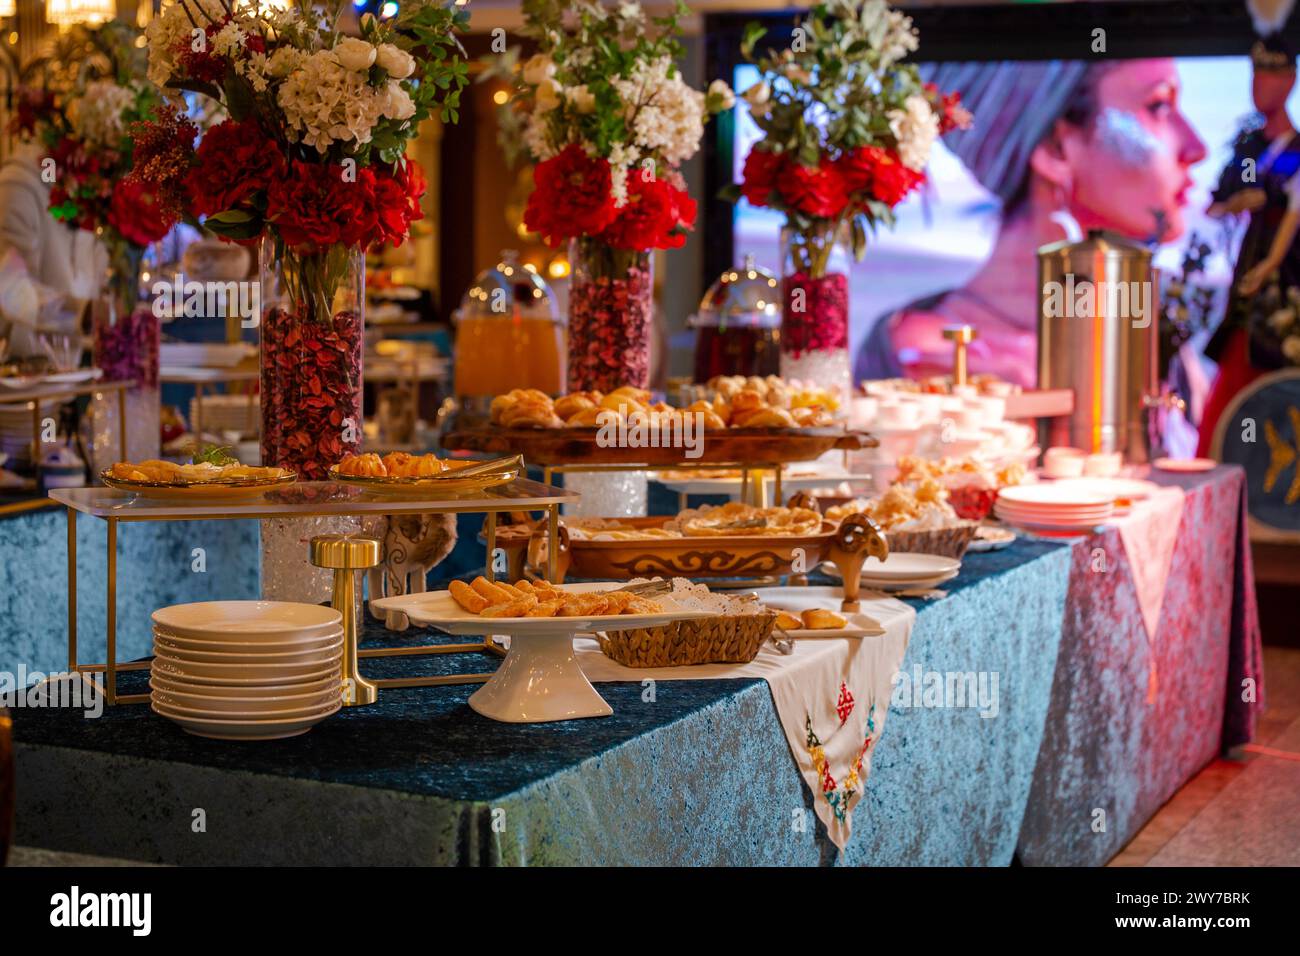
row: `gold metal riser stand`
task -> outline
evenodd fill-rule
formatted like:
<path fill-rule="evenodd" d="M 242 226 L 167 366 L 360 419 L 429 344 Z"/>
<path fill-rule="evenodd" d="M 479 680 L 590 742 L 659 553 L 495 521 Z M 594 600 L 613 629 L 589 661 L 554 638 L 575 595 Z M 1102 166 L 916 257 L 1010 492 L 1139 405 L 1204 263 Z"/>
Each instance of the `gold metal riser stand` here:
<path fill-rule="evenodd" d="M 151 661 L 116 662 L 117 537 L 119 522 L 210 520 L 260 520 L 278 516 L 270 514 L 205 514 L 192 518 L 152 518 L 106 517 L 106 632 L 106 659 L 105 663 L 83 664 L 78 662 L 76 508 L 67 507 L 68 643 L 68 671 L 84 675 L 104 674 L 103 692 L 108 705 L 149 703 L 151 694 L 118 695 L 117 672 L 150 670 Z M 453 653 L 484 653 L 500 658 L 505 656 L 506 650 L 488 637 L 481 642 L 380 648 L 356 649 L 356 657 L 360 659 L 399 656 L 424 656 Z M 368 679 L 357 673 L 357 681 L 376 688 L 406 688 L 486 682 L 493 674 L 488 673 L 383 679 Z M 485 575 L 491 578 L 498 514 L 518 510 L 519 505 L 505 500 L 500 507 L 488 510 L 478 507 L 437 507 L 438 501 L 430 501 L 429 513 L 483 513 L 486 517 L 487 557 Z M 548 564 L 548 580 L 558 583 L 555 556 L 558 550 L 559 507 L 559 503 L 545 505 L 551 558 Z M 345 516 L 336 511 L 328 511 L 319 516 Z M 301 512 L 292 517 L 312 517 L 311 513 Z"/>

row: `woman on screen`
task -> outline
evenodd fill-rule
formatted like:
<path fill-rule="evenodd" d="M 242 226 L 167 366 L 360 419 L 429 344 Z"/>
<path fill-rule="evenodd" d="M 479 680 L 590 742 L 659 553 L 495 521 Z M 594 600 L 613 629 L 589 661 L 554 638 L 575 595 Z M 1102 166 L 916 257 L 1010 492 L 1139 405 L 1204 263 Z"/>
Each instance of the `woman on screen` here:
<path fill-rule="evenodd" d="M 1206 147 L 1179 108 L 1180 79 L 1172 59 L 1143 59 L 1091 64 L 1075 62 L 953 64 L 933 68 L 925 78 L 957 93 L 977 119 L 973 129 L 953 133 L 945 140 L 974 176 L 1004 204 L 1001 225 L 988 260 L 967 284 L 914 303 L 877 321 L 859 353 L 855 370 L 858 378 L 923 377 L 952 371 L 952 346 L 941 334 L 947 325 L 968 324 L 980 333 L 968 352 L 971 370 L 1032 387 L 1036 378 L 1036 335 L 1039 306 L 1036 251 L 1042 245 L 1069 237 L 1071 230 L 1107 229 L 1142 242 L 1163 243 L 1182 235 L 1191 179 L 1188 169 L 1206 157 Z"/>

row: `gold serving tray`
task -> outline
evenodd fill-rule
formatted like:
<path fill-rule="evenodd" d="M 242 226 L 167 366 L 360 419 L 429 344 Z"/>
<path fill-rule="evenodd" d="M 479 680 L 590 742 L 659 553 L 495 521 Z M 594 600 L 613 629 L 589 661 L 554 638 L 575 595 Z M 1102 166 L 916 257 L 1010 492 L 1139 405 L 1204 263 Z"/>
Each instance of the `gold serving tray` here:
<path fill-rule="evenodd" d="M 712 463 L 780 464 L 812 460 L 833 449 L 857 450 L 877 446 L 877 440 L 865 432 L 848 431 L 840 427 L 776 428 L 729 428 L 702 432 L 701 457 L 686 459 L 684 447 L 605 447 L 596 443 L 600 428 L 508 428 L 477 424 L 471 427 L 455 427 L 443 436 L 442 445 L 446 449 L 493 453 L 519 453 L 534 465 L 548 466 L 582 464 L 630 464 L 666 467 Z"/>
<path fill-rule="evenodd" d="M 521 467 L 517 463 L 497 471 L 482 473 L 466 477 L 456 477 L 455 470 L 431 477 L 370 477 L 339 474 L 335 465 L 328 470 L 329 479 L 373 493 L 393 497 L 419 497 L 434 500 L 447 494 L 486 489 L 506 484 L 516 479 L 521 474 Z"/>
<path fill-rule="evenodd" d="M 291 484 L 297 481 L 297 474 L 287 471 L 276 477 L 221 479 L 198 482 L 169 482 L 135 481 L 115 478 L 106 470 L 98 475 L 104 485 L 113 489 L 132 492 L 148 498 L 179 500 L 199 500 L 244 498 L 258 496 L 270 489 Z"/>

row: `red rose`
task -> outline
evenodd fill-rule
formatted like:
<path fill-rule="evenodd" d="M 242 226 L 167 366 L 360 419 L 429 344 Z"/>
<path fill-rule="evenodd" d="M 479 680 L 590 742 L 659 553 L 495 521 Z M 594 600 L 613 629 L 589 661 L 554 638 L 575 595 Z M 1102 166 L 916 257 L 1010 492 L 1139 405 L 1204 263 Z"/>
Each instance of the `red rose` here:
<path fill-rule="evenodd" d="M 386 242 L 399 246 L 409 235 L 411 222 L 424 218 L 419 202 L 426 189 L 426 182 L 419 166 L 411 161 L 399 166 L 392 172 L 380 169 L 374 170 L 373 202 L 378 232 L 368 244 Z"/>
<path fill-rule="evenodd" d="M 282 180 L 285 175 L 285 161 L 276 143 L 267 137 L 256 121 L 235 122 L 228 120 L 206 131 L 196 151 L 195 164 L 186 177 L 186 188 L 193 214 L 197 216 L 214 214 L 238 207 L 273 182 Z"/>
<path fill-rule="evenodd" d="M 915 171 L 904 165 L 895 152 L 878 147 L 862 147 L 841 156 L 837 164 L 849 192 L 861 197 L 878 200 L 892 207 L 924 181 L 924 174 Z"/>
<path fill-rule="evenodd" d="M 637 169 L 628 174 L 628 201 L 618 212 L 617 218 L 601 233 L 601 238 L 610 245 L 619 248 L 641 251 L 653 248 L 679 248 L 685 243 L 685 232 L 693 227 L 696 214 L 696 204 L 687 193 L 666 179 L 648 177 L 643 170 Z"/>
<path fill-rule="evenodd" d="M 271 182 L 267 192 L 267 217 L 273 223 L 288 246 L 322 248 L 337 244 L 352 245 L 371 242 L 379 231 L 374 199 L 375 175 L 369 168 L 357 168 L 355 177 L 347 177 L 345 167 L 338 165 L 295 161 L 283 176 Z"/>
<path fill-rule="evenodd" d="M 844 180 L 836 166 L 823 155 L 817 167 L 809 167 L 797 162 L 792 164 L 783 176 L 780 185 L 782 194 L 790 205 L 809 216 L 824 218 L 834 218 L 843 211 L 848 202 L 848 190 Z"/>
<path fill-rule="evenodd" d="M 165 215 L 161 205 L 153 193 L 140 184 L 129 180 L 122 180 L 115 184 L 107 217 L 107 223 L 128 241 L 138 246 L 146 246 L 161 239 L 168 233 L 172 224 Z"/>
<path fill-rule="evenodd" d="M 784 156 L 755 147 L 747 155 L 743 170 L 742 193 L 752 206 L 767 206 L 774 192 L 778 192 L 778 184 L 787 164 Z"/>
<path fill-rule="evenodd" d="M 610 224 L 616 214 L 611 191 L 612 184 L 609 164 L 605 160 L 588 156 L 580 146 L 572 143 L 556 156 L 537 165 L 534 170 L 535 187 L 527 203 L 524 220 L 530 230 L 541 235 L 553 245 L 573 237 L 598 234 Z"/>

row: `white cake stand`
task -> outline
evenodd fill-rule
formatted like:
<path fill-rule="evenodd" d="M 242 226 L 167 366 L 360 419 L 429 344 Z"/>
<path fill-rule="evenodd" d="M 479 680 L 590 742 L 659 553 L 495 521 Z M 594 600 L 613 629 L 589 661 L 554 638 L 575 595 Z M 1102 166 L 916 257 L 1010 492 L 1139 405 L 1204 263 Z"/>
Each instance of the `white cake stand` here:
<path fill-rule="evenodd" d="M 661 613 L 611 616 L 539 618 L 482 618 L 463 610 L 445 590 L 386 598 L 373 602 L 379 611 L 401 610 L 414 623 L 432 626 L 456 635 L 482 635 L 485 630 L 510 637 L 509 651 L 494 675 L 468 699 L 473 710 L 496 721 L 520 723 L 543 722 L 612 715 L 613 711 L 582 672 L 572 651 L 575 633 L 653 627 L 683 619 L 712 616 L 707 612 L 682 609 L 666 598 L 654 598 L 665 607 Z M 608 582 L 567 585 L 561 589 L 573 592 L 612 590 L 618 585 Z"/>

